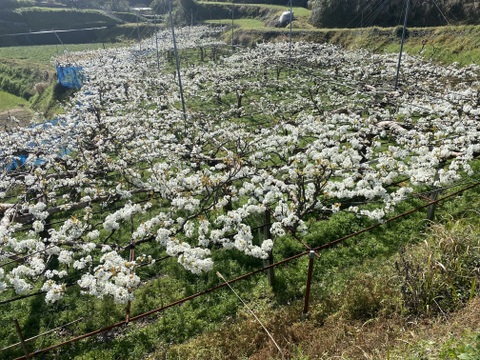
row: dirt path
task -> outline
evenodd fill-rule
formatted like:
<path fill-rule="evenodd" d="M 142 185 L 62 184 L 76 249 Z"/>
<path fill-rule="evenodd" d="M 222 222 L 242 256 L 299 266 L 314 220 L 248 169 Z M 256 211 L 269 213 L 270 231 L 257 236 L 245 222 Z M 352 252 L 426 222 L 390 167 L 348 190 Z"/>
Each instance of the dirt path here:
<path fill-rule="evenodd" d="M 4 131 L 18 126 L 25 126 L 30 124 L 35 115 L 31 110 L 19 107 L 21 108 L 16 108 L 5 111 L 0 112 L 0 131 Z"/>

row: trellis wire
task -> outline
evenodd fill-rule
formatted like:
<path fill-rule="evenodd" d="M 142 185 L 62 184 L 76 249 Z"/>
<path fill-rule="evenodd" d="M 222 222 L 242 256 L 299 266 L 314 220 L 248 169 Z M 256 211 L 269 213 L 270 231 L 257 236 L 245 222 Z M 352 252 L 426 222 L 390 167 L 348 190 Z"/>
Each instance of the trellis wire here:
<path fill-rule="evenodd" d="M 39 295 L 46 293 L 46 291 L 39 291 L 34 293 L 18 296 L 14 298 L 9 299 L 0 301 L 0 305 L 6 304 L 12 302 Z M 442 199 L 435 201 L 427 196 L 420 193 L 413 194 L 425 201 L 429 201 L 429 203 L 423 207 L 428 207 L 434 205 L 443 200 Z M 147 243 L 155 239 L 153 236 L 147 238 L 142 240 L 136 241 L 136 245 Z M 294 235 L 294 238 L 298 241 L 308 250 L 313 250 L 310 246 Z M 259 226 L 252 228 L 252 230 L 256 230 L 261 229 L 272 224 L 267 222 Z M 155 259 L 155 263 L 171 258 L 168 255 L 158 259 Z M 131 249 L 131 244 L 129 244 L 125 246 L 121 249 L 125 251 Z M 24 259 L 29 257 L 37 253 L 37 252 L 24 256 L 18 259 Z M 450 188 L 447 187 L 436 189 L 436 191 L 444 191 Z M 66 284 L 66 287 L 69 287 L 79 285 L 76 283 Z M 2 267 L 9 264 L 18 261 L 14 260 L 7 263 L 0 265 Z M 139 266 L 142 267 L 150 265 L 152 264 L 143 264 Z M 475 180 L 473 186 L 478 183 L 479 180 Z M 321 256 L 315 252 L 315 256 L 319 258 Z M 450 187 L 451 188 L 461 185 L 457 184 Z M 230 235 L 227 235 L 227 237 L 233 237 L 234 233 Z M 459 190 L 461 192 L 470 187 Z M 373 226 L 379 226 L 383 224 L 381 223 Z M 43 252 L 47 249 L 38 252 L 39 253 Z M 431 194 L 430 190 L 427 194 Z M 387 220 L 386 222 L 391 221 Z"/>
<path fill-rule="evenodd" d="M 345 236 L 307 251 L 302 252 L 267 266 L 239 276 L 226 282 L 196 293 L 173 302 L 169 304 L 143 313 L 129 318 L 129 321 L 124 320 L 108 326 L 78 336 L 65 341 L 17 358 L 14 360 L 26 359 L 49 351 L 78 341 L 116 328 L 157 313 L 162 312 L 168 309 L 225 287 L 231 284 L 245 279 L 274 267 L 280 266 L 309 254 L 312 250 L 316 252 L 332 247 L 346 240 L 384 225 L 424 209 L 432 205 L 458 195 L 463 192 L 480 185 L 479 181 L 456 191 L 441 198 L 427 203 L 381 222 Z"/>

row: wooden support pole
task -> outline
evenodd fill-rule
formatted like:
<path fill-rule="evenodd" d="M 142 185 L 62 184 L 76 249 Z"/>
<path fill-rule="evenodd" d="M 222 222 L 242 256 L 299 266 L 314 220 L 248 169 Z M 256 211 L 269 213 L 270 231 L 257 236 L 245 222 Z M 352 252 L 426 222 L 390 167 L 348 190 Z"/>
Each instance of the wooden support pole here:
<path fill-rule="evenodd" d="M 315 253 L 312 249 L 309 253 L 309 264 L 308 271 L 306 288 L 304 305 L 304 309 L 302 314 L 305 315 L 308 313 L 309 307 L 309 303 L 310 293 L 311 283 L 313 272 L 313 262 L 315 255 Z"/>
<path fill-rule="evenodd" d="M 135 260 L 135 243 L 132 237 L 130 241 L 130 246 L 129 261 L 132 262 Z M 129 300 L 127 304 L 126 311 L 126 320 L 125 318 L 126 323 L 128 323 L 130 318 L 131 312 L 131 301 Z M 133 227 L 133 223 L 132 221 L 132 225 Z"/>
<path fill-rule="evenodd" d="M 233 3 L 232 1 L 232 6 L 231 10 L 232 16 L 231 33 L 231 45 L 233 51 L 235 49 L 234 44 L 234 8 Z"/>
<path fill-rule="evenodd" d="M 157 69 L 159 72 L 160 70 L 160 64 L 159 55 L 158 38 L 158 33 L 157 20 L 157 16 L 156 12 L 154 16 L 155 30 L 155 35 L 156 51 Z"/>
<path fill-rule="evenodd" d="M 181 78 L 180 65 L 177 47 L 176 39 L 175 35 L 173 18 L 172 11 L 172 1 L 174 0 L 168 0 L 169 10 L 169 14 L 171 29 L 173 45 L 173 49 L 175 57 L 176 63 L 176 69 L 178 78 L 178 82 L 180 93 L 180 97 L 182 106 L 182 110 L 185 123 L 185 130 L 187 127 L 187 123 L 186 125 L 187 119 L 186 108 L 185 103 L 182 83 Z"/>
<path fill-rule="evenodd" d="M 263 238 L 264 240 L 269 239 L 271 239 L 271 233 L 270 229 L 271 225 L 271 218 L 270 213 L 267 209 L 265 212 L 264 219 L 263 234 Z M 272 287 L 273 288 L 275 284 L 275 272 L 273 267 L 272 267 L 267 270 L 267 272 L 268 282 L 271 288 Z M 265 258 L 264 264 L 268 266 L 274 263 L 273 251 L 270 251 L 266 260 Z"/>
<path fill-rule="evenodd" d="M 19 337 L 21 345 L 25 353 L 25 357 L 27 358 L 31 357 L 29 355 L 28 349 L 27 349 L 23 335 L 21 331 L 21 329 L 17 319 L 14 319 L 14 321 L 17 333 Z"/>
<path fill-rule="evenodd" d="M 427 220 L 429 221 L 433 221 L 435 217 L 435 212 L 437 205 L 437 203 L 432 203 L 427 209 Z M 430 200 L 432 201 L 436 201 L 441 191 L 440 189 L 436 188 L 435 187 L 429 195 Z M 434 184 L 440 179 L 440 175 L 439 171 L 442 167 L 444 164 L 440 163 L 436 169 L 435 175 L 434 178 Z"/>

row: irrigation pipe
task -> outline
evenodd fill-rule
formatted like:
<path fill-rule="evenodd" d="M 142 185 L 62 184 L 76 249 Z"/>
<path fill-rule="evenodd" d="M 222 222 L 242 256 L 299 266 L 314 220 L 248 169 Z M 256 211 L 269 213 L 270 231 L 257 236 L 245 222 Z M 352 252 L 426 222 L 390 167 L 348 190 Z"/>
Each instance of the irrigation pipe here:
<path fill-rule="evenodd" d="M 243 275 L 205 290 L 196 293 L 184 298 L 180 299 L 165 306 L 151 310 L 147 312 L 129 318 L 128 322 L 125 320 L 75 337 L 68 340 L 17 358 L 14 360 L 23 360 L 78 341 L 116 328 L 125 325 L 129 323 L 168 309 L 225 287 L 231 284 L 272 268 L 279 266 L 309 254 L 311 250 L 308 250 L 259 269 Z M 369 231 L 373 229 L 394 221 L 426 208 L 431 205 L 441 202 L 457 195 L 467 190 L 474 188 L 480 184 L 480 181 L 475 183 L 446 196 L 388 219 L 383 222 L 376 224 L 335 240 L 312 249 L 312 250 L 317 251 L 334 246 L 348 239 Z"/>

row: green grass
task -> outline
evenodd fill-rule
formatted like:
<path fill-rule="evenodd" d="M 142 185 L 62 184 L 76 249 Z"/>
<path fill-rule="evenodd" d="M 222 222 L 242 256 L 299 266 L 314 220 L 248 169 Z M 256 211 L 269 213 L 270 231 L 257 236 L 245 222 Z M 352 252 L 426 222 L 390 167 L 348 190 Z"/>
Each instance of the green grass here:
<path fill-rule="evenodd" d="M 289 10 L 289 6 L 288 5 L 282 6 L 282 5 L 260 4 L 234 4 L 234 6 L 249 7 L 259 7 L 263 8 L 276 10 L 281 12 Z M 311 11 L 303 7 L 292 7 L 295 16 L 310 16 L 311 12 Z M 229 2 L 217 2 L 199 1 L 200 4 L 222 5 L 226 5 L 230 6 L 233 5 Z"/>
<path fill-rule="evenodd" d="M 67 55 L 72 52 L 71 62 L 75 64 L 75 57 L 74 52 L 121 46 L 125 43 L 110 43 L 108 44 L 98 43 L 86 44 L 47 45 L 31 46 L 0 47 L 0 80 L 6 77 L 15 85 L 16 90 L 11 92 L 23 96 L 22 93 L 27 94 L 26 99 L 3 92 L 0 96 L 0 111 L 5 111 L 21 107 L 39 112 L 48 117 L 52 117 L 54 113 L 60 110 L 56 102 L 59 100 L 54 92 L 54 57 L 61 55 Z M 47 82 L 49 86 L 41 95 L 33 93 L 35 83 Z M 48 74 L 47 80 L 43 77 Z M 25 100 L 29 98 L 30 101 Z"/>
<path fill-rule="evenodd" d="M 255 19 L 236 19 L 238 20 L 234 20 L 234 25 L 243 29 L 250 29 L 257 30 L 264 29 L 265 25 L 263 21 Z M 217 25 L 231 25 L 232 22 L 231 19 L 221 19 L 217 20 L 211 20 L 205 21 L 205 23 Z"/>
<path fill-rule="evenodd" d="M 277 20 L 283 12 L 289 10 L 288 6 L 261 4 L 234 4 L 235 9 L 235 17 L 234 21 L 236 26 L 239 26 L 243 29 L 257 31 L 265 29 L 276 29 L 273 25 L 267 26 L 268 23 L 273 24 Z M 295 19 L 293 23 L 293 28 L 314 28 L 308 22 L 312 11 L 302 7 L 292 7 Z M 205 7 L 210 7 L 223 14 L 230 14 L 231 3 L 223 2 L 213 2 L 201 1 L 200 4 Z M 232 20 L 230 16 L 220 19 L 206 19 L 204 23 L 230 25 Z"/>
<path fill-rule="evenodd" d="M 24 99 L 8 93 L 1 91 L 0 92 L 0 111 L 7 111 L 7 110 L 19 107 L 29 107 L 29 102 Z"/>

